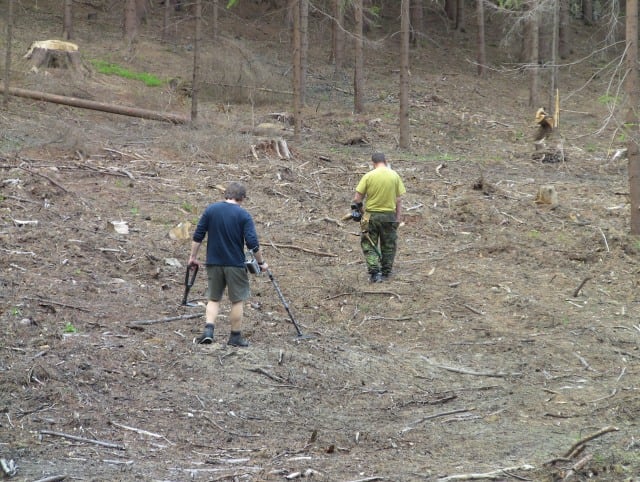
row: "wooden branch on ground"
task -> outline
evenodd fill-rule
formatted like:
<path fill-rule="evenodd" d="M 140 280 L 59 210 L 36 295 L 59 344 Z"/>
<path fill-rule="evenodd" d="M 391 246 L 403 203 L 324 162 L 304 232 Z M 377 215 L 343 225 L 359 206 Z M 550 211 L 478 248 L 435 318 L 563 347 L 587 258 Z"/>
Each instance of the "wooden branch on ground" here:
<path fill-rule="evenodd" d="M 563 482 L 571 480 L 577 471 L 581 470 L 588 462 L 592 460 L 594 454 L 588 454 L 582 458 L 575 463 L 567 472 L 564 476 L 562 480 Z"/>
<path fill-rule="evenodd" d="M 400 433 L 405 433 L 414 429 L 418 425 L 426 421 L 437 418 L 455 414 L 467 412 L 475 409 L 473 408 L 471 409 L 460 409 L 444 412 L 439 413 L 422 418 L 413 422 L 409 425 L 401 430 Z"/>
<path fill-rule="evenodd" d="M 437 479 L 437 482 L 467 481 L 468 480 L 479 480 L 490 479 L 494 480 L 503 479 L 509 473 L 520 470 L 532 470 L 536 468 L 532 465 L 526 464 L 525 465 L 513 467 L 508 467 L 485 473 L 474 473 L 455 475 L 448 476 Z"/>
<path fill-rule="evenodd" d="M 67 189 L 63 186 L 49 177 L 43 174 L 34 171 L 23 166 L 19 166 L 19 168 L 31 174 L 36 175 L 42 177 L 47 180 L 52 184 L 64 191 L 65 193 L 69 193 L 69 190 Z"/>
<path fill-rule="evenodd" d="M 273 243 L 269 243 L 274 247 L 279 248 L 286 248 L 293 249 L 320 256 L 329 257 L 338 257 L 337 254 L 328 253 L 316 251 L 306 248 L 294 245 L 286 245 Z"/>
<path fill-rule="evenodd" d="M 67 475 L 53 475 L 55 476 L 50 476 L 34 481 L 35 482 L 57 482 L 65 480 L 67 477 Z"/>
<path fill-rule="evenodd" d="M 564 457 L 571 459 L 575 452 L 583 445 L 587 442 L 607 433 L 616 431 L 620 430 L 614 426 L 607 426 L 600 430 L 590 435 L 589 435 L 578 441 L 565 453 Z"/>
<path fill-rule="evenodd" d="M 204 316 L 204 312 L 200 313 L 196 313 L 192 314 L 175 316 L 171 317 L 157 319 L 136 321 L 131 322 L 126 325 L 130 327 L 135 327 L 144 325 L 148 325 L 158 323 L 169 322 L 173 321 L 191 319 L 200 317 Z"/>
<path fill-rule="evenodd" d="M 54 94 L 50 94 L 42 92 L 16 88 L 8 88 L 8 94 L 10 95 L 49 102 L 81 108 L 147 119 L 169 122 L 175 124 L 185 124 L 189 122 L 189 118 L 175 114 L 158 112 L 139 108 L 121 106 Z M 0 94 L 5 92 L 4 87 L 0 84 Z"/>
<path fill-rule="evenodd" d="M 574 298 L 578 297 L 579 294 L 582 289 L 587 282 L 588 281 L 592 278 L 590 276 L 585 278 L 584 278 L 578 287 L 574 290 L 573 295 Z"/>
<path fill-rule="evenodd" d="M 27 300 L 36 301 L 42 305 L 51 304 L 86 312 L 91 312 L 91 310 L 87 308 L 82 307 L 68 304 L 42 298 L 26 296 L 22 298 Z"/>
<path fill-rule="evenodd" d="M 247 437 L 255 438 L 260 437 L 259 435 L 251 434 L 240 433 L 228 430 L 224 428 L 208 417 L 207 416 L 203 416 L 204 419 L 217 428 L 222 431 L 236 436 Z"/>
<path fill-rule="evenodd" d="M 162 438 L 166 440 L 166 439 L 167 438 L 160 434 L 158 434 L 141 429 L 124 425 L 113 421 L 108 422 L 114 426 L 127 430 L 133 431 L 139 434 L 149 436 L 155 438 Z"/>
<path fill-rule="evenodd" d="M 401 296 L 397 294 L 397 293 L 389 291 L 378 291 L 369 290 L 365 291 L 362 291 L 362 294 L 385 294 L 389 295 L 394 296 L 398 299 L 398 301 L 402 302 Z"/>
<path fill-rule="evenodd" d="M 82 442 L 90 443 L 110 448 L 121 450 L 126 450 L 124 445 L 93 439 L 86 438 L 82 437 L 54 431 L 44 430 L 40 430 L 39 433 L 45 435 L 57 436 L 71 440 Z"/>
<path fill-rule="evenodd" d="M 359 479 L 348 481 L 349 482 L 372 482 L 377 481 L 384 480 L 384 477 L 376 476 L 371 476 L 373 477 L 368 477 L 363 479 Z"/>
<path fill-rule="evenodd" d="M 266 376 L 272 380 L 281 383 L 285 381 L 281 378 L 277 376 L 270 373 L 262 368 L 250 368 L 249 371 L 255 372 Z"/>
<path fill-rule="evenodd" d="M 482 312 L 474 308 L 467 304 L 464 304 L 463 306 L 470 311 L 476 314 L 484 316 L 485 313 Z"/>
<path fill-rule="evenodd" d="M 433 362 L 428 358 L 424 356 L 421 356 L 422 359 L 431 365 L 451 372 L 463 374 L 476 376 L 495 377 L 517 377 L 522 376 L 522 373 L 514 372 L 516 373 L 490 372 L 479 372 L 467 369 L 461 368 L 457 368 L 439 364 Z"/>

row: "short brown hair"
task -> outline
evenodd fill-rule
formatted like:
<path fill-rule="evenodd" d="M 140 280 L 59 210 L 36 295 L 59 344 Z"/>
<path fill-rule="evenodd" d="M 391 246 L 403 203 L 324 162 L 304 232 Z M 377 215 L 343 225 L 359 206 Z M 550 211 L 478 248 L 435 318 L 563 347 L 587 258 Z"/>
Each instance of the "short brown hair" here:
<path fill-rule="evenodd" d="M 227 187 L 224 195 L 225 199 L 232 199 L 238 201 L 243 201 L 246 197 L 246 188 L 242 183 L 238 182 L 231 182 Z"/>
<path fill-rule="evenodd" d="M 383 152 L 376 152 L 372 154 L 371 159 L 373 163 L 386 163 L 386 158 Z"/>

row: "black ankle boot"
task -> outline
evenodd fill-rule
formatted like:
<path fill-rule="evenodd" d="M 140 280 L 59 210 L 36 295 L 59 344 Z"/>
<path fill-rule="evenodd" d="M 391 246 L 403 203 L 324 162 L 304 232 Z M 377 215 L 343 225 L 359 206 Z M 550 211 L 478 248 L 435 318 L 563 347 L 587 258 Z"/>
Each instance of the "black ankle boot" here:
<path fill-rule="evenodd" d="M 247 347 L 249 346 L 249 342 L 241 336 L 241 332 L 237 331 L 239 332 L 232 331 L 228 340 L 227 345 L 238 347 Z"/>
<path fill-rule="evenodd" d="M 214 325 L 212 324 L 207 324 L 206 323 L 204 332 L 200 337 L 196 338 L 196 343 L 201 344 L 212 344 L 214 339 Z"/>

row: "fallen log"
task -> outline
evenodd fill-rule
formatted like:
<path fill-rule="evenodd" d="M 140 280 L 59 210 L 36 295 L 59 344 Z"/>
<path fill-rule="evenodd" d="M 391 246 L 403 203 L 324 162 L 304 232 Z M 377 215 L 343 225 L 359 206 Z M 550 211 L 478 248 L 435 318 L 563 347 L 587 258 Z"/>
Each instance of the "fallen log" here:
<path fill-rule="evenodd" d="M 175 124 L 184 124 L 190 122 L 187 117 L 175 114 L 154 111 L 132 107 L 121 106 L 54 94 L 51 94 L 42 92 L 10 87 L 8 90 L 9 95 L 71 106 L 81 108 L 106 112 L 135 117 L 168 122 Z M 0 85 L 0 94 L 5 92 L 4 86 Z"/>

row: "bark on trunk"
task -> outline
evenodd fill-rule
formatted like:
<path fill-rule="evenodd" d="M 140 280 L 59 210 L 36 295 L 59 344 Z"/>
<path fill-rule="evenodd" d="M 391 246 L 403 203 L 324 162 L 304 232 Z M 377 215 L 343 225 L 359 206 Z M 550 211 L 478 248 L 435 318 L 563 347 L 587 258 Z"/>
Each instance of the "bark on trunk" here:
<path fill-rule="evenodd" d="M 477 73 L 479 77 L 484 78 L 486 75 L 486 55 L 485 32 L 484 7 L 484 0 L 476 0 L 477 18 L 478 31 L 477 34 Z"/>
<path fill-rule="evenodd" d="M 202 40 L 202 30 L 201 26 L 202 22 L 202 0 L 195 0 L 195 32 L 194 47 L 192 95 L 191 96 L 191 121 L 192 123 L 196 122 L 198 114 L 198 99 L 200 79 L 200 44 Z"/>
<path fill-rule="evenodd" d="M 153 111 L 131 107 L 121 106 L 82 99 L 40 92 L 17 88 L 8 88 L 0 87 L 2 93 L 19 97 L 50 102 L 75 107 L 112 113 L 134 117 L 169 122 L 176 124 L 183 124 L 188 122 L 188 118 L 180 115 Z"/>
<path fill-rule="evenodd" d="M 65 0 L 64 4 L 63 25 L 63 40 L 71 40 L 73 37 L 73 24 L 72 15 L 73 7 L 72 9 L 73 1 L 71 0 Z"/>
<path fill-rule="evenodd" d="M 135 41 L 138 32 L 138 28 L 139 24 L 137 13 L 137 0 L 126 0 L 125 7 L 124 16 L 123 31 L 124 37 L 129 46 Z"/>
<path fill-rule="evenodd" d="M 630 222 L 631 234 L 640 235 L 640 168 L 639 133 L 638 124 L 640 119 L 637 110 L 639 98 L 638 49 L 638 0 L 626 0 L 626 41 L 627 45 L 626 60 L 627 73 L 625 81 L 626 104 L 628 108 L 626 115 L 626 128 L 628 135 L 627 147 L 629 184 L 630 190 L 631 218 Z"/>
<path fill-rule="evenodd" d="M 363 14 L 363 0 L 354 0 L 355 27 L 354 37 L 355 43 L 355 58 L 354 81 L 354 111 L 361 114 L 364 110 L 364 55 L 363 51 L 364 47 Z"/>
<path fill-rule="evenodd" d="M 570 44 L 571 45 L 570 10 L 569 0 L 560 0 L 559 23 L 559 55 L 561 59 L 565 59 L 569 57 L 571 49 Z"/>
<path fill-rule="evenodd" d="M 308 68 L 308 49 L 309 45 L 308 32 L 308 26 L 309 4 L 308 0 L 300 0 L 300 78 L 300 102 L 303 107 L 306 103 L 306 80 Z"/>
<path fill-rule="evenodd" d="M 13 0 L 9 0 L 8 5 L 6 35 L 6 52 L 5 61 L 4 84 L 4 90 L 3 103 L 5 107 L 8 105 L 9 97 L 10 74 L 11 68 L 11 49 L 13 38 L 12 30 L 13 20 Z"/>
<path fill-rule="evenodd" d="M 336 69 L 341 68 L 344 63 L 344 33 L 343 29 L 344 19 L 344 10 L 342 0 L 333 0 L 333 11 L 332 32 L 332 52 L 331 59 L 333 62 Z"/>
<path fill-rule="evenodd" d="M 295 0 L 291 3 L 291 12 L 293 23 L 292 41 L 293 67 L 293 87 L 294 135 L 296 139 L 300 138 L 302 127 L 302 110 L 301 87 L 301 43 L 300 20 L 300 5 L 299 1 Z"/>
<path fill-rule="evenodd" d="M 410 0 L 401 0 L 401 55 L 400 78 L 400 92 L 399 99 L 400 103 L 399 118 L 400 129 L 399 138 L 399 147 L 405 149 L 410 147 L 409 116 L 409 63 L 410 25 Z"/>
<path fill-rule="evenodd" d="M 331 57 L 336 70 L 341 68 L 344 64 L 344 9 L 342 5 L 342 0 L 333 0 L 333 22 L 331 22 Z"/>
<path fill-rule="evenodd" d="M 425 27 L 424 22 L 424 8 L 421 0 L 412 0 L 410 7 L 410 21 L 411 25 L 410 34 L 410 42 L 413 47 L 418 47 L 420 43 L 420 39 L 424 36 L 424 31 Z"/>
<path fill-rule="evenodd" d="M 538 95 L 540 71 L 539 66 L 539 24 L 540 16 L 536 7 L 535 2 L 529 3 L 529 10 L 532 10 L 527 25 L 527 31 L 526 35 L 529 51 L 526 53 L 529 64 L 529 107 L 538 107 L 539 101 L 539 95 Z"/>

